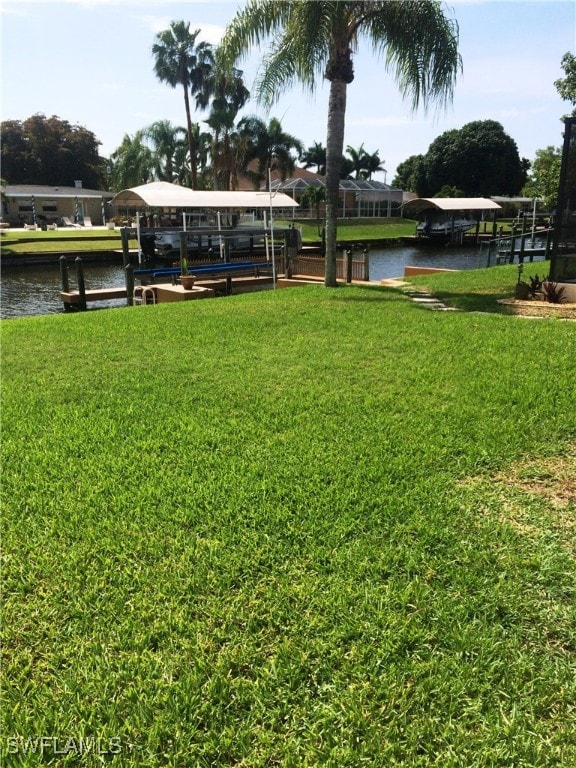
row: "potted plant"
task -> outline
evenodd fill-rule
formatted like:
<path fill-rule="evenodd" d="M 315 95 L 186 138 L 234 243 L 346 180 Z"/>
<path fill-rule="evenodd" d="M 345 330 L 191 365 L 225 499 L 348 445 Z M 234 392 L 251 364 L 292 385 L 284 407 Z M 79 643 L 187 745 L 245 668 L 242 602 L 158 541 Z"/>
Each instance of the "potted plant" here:
<path fill-rule="evenodd" d="M 181 259 L 181 273 L 180 280 L 181 284 L 185 290 L 191 290 L 194 286 L 196 276 L 188 273 L 188 263 L 185 257 Z"/>

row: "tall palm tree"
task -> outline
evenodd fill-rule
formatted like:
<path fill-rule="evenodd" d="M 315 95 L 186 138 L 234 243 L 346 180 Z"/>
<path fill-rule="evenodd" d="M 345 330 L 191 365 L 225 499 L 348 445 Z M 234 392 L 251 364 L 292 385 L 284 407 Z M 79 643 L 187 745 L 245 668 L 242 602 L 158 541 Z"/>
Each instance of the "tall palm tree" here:
<path fill-rule="evenodd" d="M 295 158 L 292 154 L 293 149 L 300 155 L 303 150 L 303 145 L 296 137 L 283 131 L 280 121 L 276 118 L 272 118 L 267 125 L 261 118 L 252 115 L 241 120 L 238 127 L 245 146 L 245 152 L 244 157 L 246 165 L 253 160 L 257 161 L 256 169 L 251 174 L 255 188 L 259 188 L 264 181 L 268 187 L 268 169 L 277 171 L 283 180 L 293 171 L 295 164 Z"/>
<path fill-rule="evenodd" d="M 228 26 L 219 49 L 219 56 L 223 66 L 232 64 L 258 44 L 270 40 L 270 50 L 264 61 L 263 73 L 258 85 L 258 96 L 264 103 L 271 104 L 297 80 L 310 90 L 314 90 L 316 78 L 323 76 L 330 82 L 327 125 L 327 144 L 326 263 L 325 286 L 336 286 L 336 239 L 340 167 L 343 151 L 347 88 L 354 78 L 353 55 L 359 50 L 361 39 L 366 39 L 374 51 L 384 56 L 384 68 L 393 74 L 404 97 L 410 97 L 414 110 L 421 102 L 426 106 L 431 100 L 441 105 L 450 100 L 461 61 L 457 48 L 458 31 L 456 22 L 447 18 L 438 0 L 366 0 L 360 1 L 308 0 L 249 0 Z"/>
<path fill-rule="evenodd" d="M 173 89 L 179 85 L 183 87 L 191 170 L 192 187 L 195 188 L 197 179 L 197 148 L 194 143 L 194 134 L 192 126 L 190 103 L 190 94 L 197 96 L 197 105 L 202 106 L 205 82 L 211 74 L 213 66 L 213 48 L 209 43 L 203 42 L 196 43 L 200 30 L 190 33 L 190 22 L 171 22 L 170 28 L 157 34 L 152 50 L 155 59 L 154 70 L 159 80 L 168 83 Z"/>
<path fill-rule="evenodd" d="M 212 77 L 206 83 L 205 97 L 212 98 L 209 117 L 206 122 L 213 131 L 212 155 L 213 175 L 213 185 L 216 190 L 220 185 L 227 190 L 235 188 L 237 176 L 234 127 L 237 114 L 248 100 L 250 93 L 244 84 L 243 73 L 237 69 L 226 72 L 214 72 Z"/>

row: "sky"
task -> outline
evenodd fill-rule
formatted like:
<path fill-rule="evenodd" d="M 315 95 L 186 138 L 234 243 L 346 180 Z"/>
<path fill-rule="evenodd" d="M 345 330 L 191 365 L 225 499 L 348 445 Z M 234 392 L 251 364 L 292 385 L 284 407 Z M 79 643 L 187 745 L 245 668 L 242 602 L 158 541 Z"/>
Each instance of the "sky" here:
<path fill-rule="evenodd" d="M 156 121 L 167 119 L 175 125 L 186 125 L 182 88 L 173 89 L 155 78 L 151 49 L 157 33 L 170 27 L 170 21 L 190 21 L 190 31 L 201 30 L 197 39 L 217 44 L 227 24 L 243 4 L 242 0 L 192 0 L 177 2 L 157 0 L 0 0 L 2 95 L 0 105 L 2 120 L 23 120 L 35 114 L 54 115 L 92 131 L 100 143 L 99 153 L 106 158 L 120 145 L 125 135 L 132 135 Z M 538 149 L 562 144 L 562 116 L 571 112 L 571 105 L 559 97 L 553 82 L 565 75 L 560 62 L 565 52 L 576 52 L 576 0 L 448 0 L 443 7 L 458 22 L 463 70 L 458 79 L 451 105 L 447 109 L 412 112 L 409 104 L 402 101 L 392 77 L 385 73 L 382 63 L 365 44 L 354 60 L 355 79 L 348 89 L 345 145 L 379 154 L 387 172 L 373 177 L 391 183 L 399 163 L 416 154 L 425 154 L 433 140 L 447 130 L 458 129 L 475 120 L 497 120 L 517 145 L 520 156 L 532 161 Z M 307 148 L 318 142 L 325 146 L 328 93 L 327 83 L 320 81 L 312 96 L 296 84 L 268 111 L 251 99 L 241 115 L 256 115 L 267 121 L 274 117 L 280 119 L 284 131 L 295 135 Z M 247 88 L 252 88 L 264 50 L 255 50 L 237 66 L 243 70 Z M 195 112 L 193 120 L 201 123 L 208 115 Z"/>

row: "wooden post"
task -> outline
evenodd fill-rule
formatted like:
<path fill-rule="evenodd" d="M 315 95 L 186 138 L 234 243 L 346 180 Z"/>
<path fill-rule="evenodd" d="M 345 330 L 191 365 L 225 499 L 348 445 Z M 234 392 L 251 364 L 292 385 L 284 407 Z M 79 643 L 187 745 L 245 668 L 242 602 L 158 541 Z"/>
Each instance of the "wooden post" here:
<path fill-rule="evenodd" d="M 365 246 L 363 250 L 363 280 L 368 282 L 370 278 L 369 275 L 369 246 Z"/>
<path fill-rule="evenodd" d="M 547 231 L 546 236 L 545 257 L 544 257 L 546 261 L 550 260 L 551 249 L 553 240 L 553 231 L 549 228 Z"/>
<path fill-rule="evenodd" d="M 352 270 L 353 252 L 352 248 L 348 248 L 345 252 L 346 276 L 346 283 L 351 285 L 352 281 Z"/>
<path fill-rule="evenodd" d="M 129 243 L 129 229 L 126 227 L 122 227 L 120 231 L 121 231 L 121 236 L 123 259 L 123 264 L 125 268 L 130 262 Z"/>
<path fill-rule="evenodd" d="M 62 292 L 69 292 L 69 283 L 68 268 L 67 259 L 65 255 L 61 255 L 59 259 L 60 272 L 61 278 Z"/>
<path fill-rule="evenodd" d="M 522 219 L 521 236 L 520 243 L 519 262 L 521 265 L 524 261 L 525 243 L 526 239 L 525 235 L 526 231 L 526 217 L 524 214 Z"/>
<path fill-rule="evenodd" d="M 82 259 L 78 256 L 75 260 L 76 276 L 78 288 L 79 298 L 80 300 L 79 307 L 82 311 L 87 309 L 86 300 L 86 292 L 83 268 Z"/>
<path fill-rule="evenodd" d="M 127 297 L 127 306 L 133 306 L 134 302 L 134 267 L 130 264 L 125 265 L 125 281 Z"/>
<path fill-rule="evenodd" d="M 230 263 L 230 246 L 229 241 L 227 238 L 224 243 L 224 249 L 223 247 L 224 255 L 224 263 Z M 226 294 L 229 295 L 232 293 L 232 279 L 230 275 L 226 273 Z"/>
<path fill-rule="evenodd" d="M 516 234 L 516 226 L 512 225 L 511 229 L 510 250 L 509 255 L 509 259 L 508 263 L 513 265 L 515 255 L 514 250 Z"/>

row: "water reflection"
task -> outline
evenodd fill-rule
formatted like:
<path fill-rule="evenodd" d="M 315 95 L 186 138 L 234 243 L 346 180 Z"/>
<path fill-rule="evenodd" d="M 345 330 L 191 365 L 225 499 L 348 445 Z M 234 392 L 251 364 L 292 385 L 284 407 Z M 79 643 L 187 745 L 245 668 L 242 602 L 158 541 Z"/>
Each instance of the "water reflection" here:
<path fill-rule="evenodd" d="M 1 317 L 6 318 L 24 316 L 63 313 L 63 306 L 60 298 L 61 284 L 60 269 L 58 264 L 3 268 L 0 294 L 1 298 Z M 125 286 L 124 268 L 120 265 L 85 265 L 84 270 L 86 289 L 94 289 L 108 287 Z M 123 301 L 99 302 L 95 307 L 102 308 L 108 306 L 121 306 L 127 303 Z M 74 267 L 69 269 L 70 289 L 77 290 Z"/>

